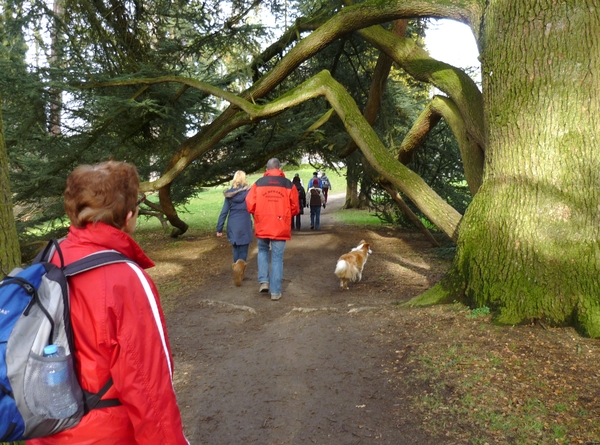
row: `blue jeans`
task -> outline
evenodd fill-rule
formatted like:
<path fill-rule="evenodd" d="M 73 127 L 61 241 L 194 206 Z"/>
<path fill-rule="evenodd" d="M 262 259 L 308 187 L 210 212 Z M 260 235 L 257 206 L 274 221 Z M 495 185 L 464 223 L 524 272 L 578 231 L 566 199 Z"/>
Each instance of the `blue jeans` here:
<path fill-rule="evenodd" d="M 258 238 L 258 279 L 259 283 L 269 283 L 270 293 L 273 295 L 281 294 L 283 271 L 283 259 L 286 242 L 285 240 L 275 240 L 262 238 Z"/>
<path fill-rule="evenodd" d="M 311 205 L 310 210 L 311 228 L 320 229 L 320 218 L 321 206 L 312 206 Z"/>
<path fill-rule="evenodd" d="M 233 252 L 233 261 L 234 263 L 239 259 L 243 259 L 241 260 L 247 261 L 249 246 L 248 244 L 242 245 L 238 245 L 234 244 L 233 246 L 232 244 Z"/>

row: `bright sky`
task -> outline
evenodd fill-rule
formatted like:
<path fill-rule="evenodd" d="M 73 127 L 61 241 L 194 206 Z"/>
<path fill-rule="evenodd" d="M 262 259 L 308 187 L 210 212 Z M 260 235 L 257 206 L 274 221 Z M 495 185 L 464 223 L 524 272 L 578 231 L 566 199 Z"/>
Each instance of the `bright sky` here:
<path fill-rule="evenodd" d="M 480 72 L 480 64 L 477 58 L 479 54 L 473 34 L 468 26 L 452 20 L 432 20 L 426 32 L 425 45 L 430 55 L 434 58 L 450 64 L 459 68 L 476 67 Z"/>

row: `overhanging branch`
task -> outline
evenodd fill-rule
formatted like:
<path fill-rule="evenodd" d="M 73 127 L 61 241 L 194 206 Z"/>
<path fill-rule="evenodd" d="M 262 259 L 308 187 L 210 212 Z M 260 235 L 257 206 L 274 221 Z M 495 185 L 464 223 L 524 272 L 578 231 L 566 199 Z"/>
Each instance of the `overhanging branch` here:
<path fill-rule="evenodd" d="M 415 149 L 420 145 L 427 134 L 439 121 L 442 116 L 446 120 L 458 143 L 464 168 L 465 177 L 473 196 L 481 185 L 483 178 L 484 155 L 478 144 L 470 138 L 466 130 L 465 123 L 455 103 L 449 98 L 435 95 L 432 100 L 417 119 L 403 140 L 398 153 L 398 160 L 404 164 L 408 163 Z"/>
<path fill-rule="evenodd" d="M 415 79 L 429 83 L 449 95 L 455 103 L 465 123 L 467 132 L 474 141 L 484 150 L 485 144 L 485 129 L 483 111 L 483 100 L 482 95 L 474 81 L 463 71 L 450 65 L 431 58 L 427 52 L 421 48 L 411 39 L 399 37 L 379 26 L 374 26 L 358 31 L 364 38 L 380 50 L 387 54 Z"/>
<path fill-rule="evenodd" d="M 246 110 L 247 118 L 239 115 L 240 120 L 249 121 L 260 118 L 267 118 L 314 98 L 324 95 L 344 124 L 346 129 L 363 153 L 370 165 L 388 182 L 403 192 L 432 222 L 452 239 L 456 241 L 457 229 L 461 215 L 440 197 L 416 174 L 393 158 L 361 113 L 353 99 L 341 84 L 331 77 L 328 71 L 323 71 L 274 101 L 264 105 L 256 105 L 235 96 L 235 103 L 241 109 Z M 213 86 L 207 86 L 203 91 L 213 91 L 221 98 L 231 97 L 229 93 L 222 91 L 215 91 Z M 205 88 L 205 84 L 197 83 L 197 88 Z"/>

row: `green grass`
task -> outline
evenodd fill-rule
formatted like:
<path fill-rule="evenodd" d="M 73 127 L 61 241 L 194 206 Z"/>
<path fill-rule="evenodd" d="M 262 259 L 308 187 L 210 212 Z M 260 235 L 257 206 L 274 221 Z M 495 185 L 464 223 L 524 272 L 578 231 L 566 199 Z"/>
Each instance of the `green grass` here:
<path fill-rule="evenodd" d="M 218 217 L 224 201 L 223 191 L 229 189 L 232 184 L 228 183 L 217 187 L 203 189 L 198 192 L 197 196 L 191 199 L 187 205 L 177 207 L 179 217 L 189 225 L 190 230 L 204 233 L 215 232 Z M 348 209 L 336 214 L 336 221 L 344 224 L 357 225 L 382 225 L 381 221 L 373 213 L 363 210 Z M 332 184 L 332 193 L 345 193 L 346 187 L 345 169 L 337 173 L 333 170 L 325 170 Z M 284 168 L 284 172 L 289 179 L 293 178 L 295 173 L 299 173 L 305 188 L 315 169 L 308 165 L 304 165 L 299 168 Z M 159 231 L 163 228 L 157 218 L 147 218 L 142 215 L 138 218 L 137 232 Z M 262 173 L 248 175 L 248 183 L 251 184 L 264 175 Z M 148 194 L 148 199 L 155 202 L 159 199 L 157 194 Z"/>
<path fill-rule="evenodd" d="M 384 224 L 375 214 L 367 210 L 350 209 L 346 209 L 335 214 L 335 219 L 340 223 L 349 225 L 372 226 L 380 226 Z"/>
<path fill-rule="evenodd" d="M 187 223 L 191 232 L 208 233 L 215 231 L 218 218 L 224 201 L 223 192 L 231 187 L 231 182 L 216 187 L 200 189 L 195 197 L 191 198 L 188 204 L 176 207 L 180 218 Z M 350 209 L 336 213 L 335 220 L 342 224 L 368 226 L 372 225 L 379 226 L 383 224 L 373 213 L 363 210 Z M 158 218 L 139 215 L 136 231 L 143 236 L 152 232 L 164 230 Z M 346 187 L 345 169 L 338 172 L 329 169 L 325 171 L 332 185 L 332 194 L 345 193 Z M 303 165 L 297 168 L 284 167 L 284 172 L 289 179 L 293 178 L 295 174 L 299 174 L 305 187 L 316 169 L 308 165 Z M 248 175 L 248 183 L 251 184 L 263 176 L 264 172 Z M 148 199 L 153 202 L 158 202 L 158 193 L 147 193 Z M 35 230 L 45 231 L 51 226 L 48 224 Z M 66 220 L 62 222 L 66 228 L 69 222 Z M 56 220 L 53 224 L 58 225 L 62 223 Z M 172 229 L 170 225 L 165 231 L 168 232 Z"/>

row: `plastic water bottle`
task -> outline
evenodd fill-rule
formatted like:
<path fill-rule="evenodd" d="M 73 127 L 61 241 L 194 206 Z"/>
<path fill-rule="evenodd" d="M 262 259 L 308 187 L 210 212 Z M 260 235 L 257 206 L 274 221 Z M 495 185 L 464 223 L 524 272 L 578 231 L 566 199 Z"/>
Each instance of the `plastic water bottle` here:
<path fill-rule="evenodd" d="M 69 378 L 68 360 L 58 360 L 56 361 L 48 361 L 45 363 L 44 376 L 44 380 L 49 396 L 47 408 L 51 417 L 57 419 L 67 418 L 73 415 L 77 411 L 78 405 L 72 393 Z M 55 358 L 65 357 L 63 350 L 56 345 L 52 344 L 44 347 L 44 357 Z"/>

